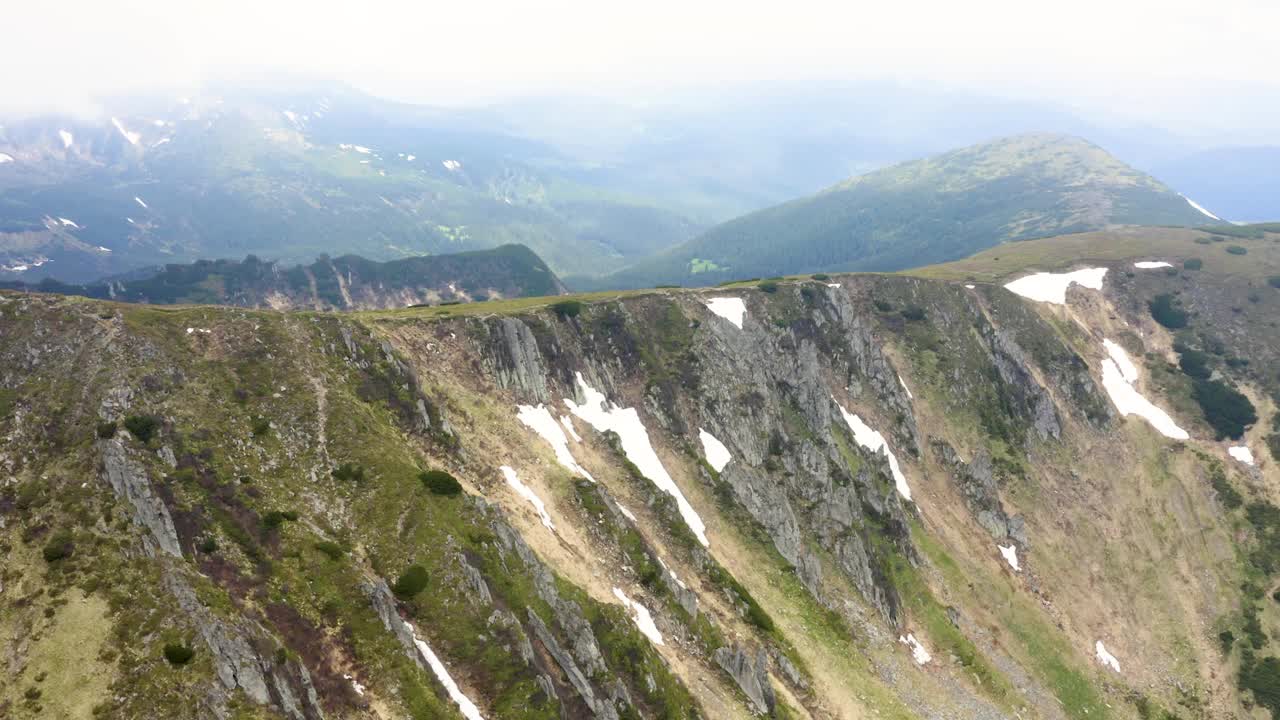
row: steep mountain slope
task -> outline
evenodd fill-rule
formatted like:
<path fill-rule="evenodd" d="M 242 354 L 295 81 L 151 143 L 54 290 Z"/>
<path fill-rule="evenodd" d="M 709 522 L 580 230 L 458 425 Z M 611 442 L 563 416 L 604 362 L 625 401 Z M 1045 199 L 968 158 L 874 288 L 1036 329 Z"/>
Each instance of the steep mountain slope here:
<path fill-rule="evenodd" d="M 1166 225 L 1200 225 L 1212 220 L 1158 181 L 1137 171 L 1086 141 L 1069 136 L 1040 134 L 1010 137 L 857 176 L 824 192 L 731 220 L 678 247 L 599 282 L 604 287 L 636 287 L 661 283 L 708 284 L 734 278 L 834 270 L 894 270 L 959 258 L 1004 241 L 1131 224 Z"/>
<path fill-rule="evenodd" d="M 173 100 L 122 103 L 113 115 L 93 121 L 54 117 L 4 122 L 0 131 L 0 197 L 0 275 L 26 280 L 54 277 L 65 282 L 83 282 L 157 263 L 258 255 L 288 262 L 310 262 L 322 254 L 355 253 L 376 260 L 487 248 L 518 241 L 536 250 L 556 271 L 601 272 L 690 238 L 702 225 L 643 197 L 576 179 L 582 168 L 549 146 L 466 124 L 465 118 L 423 108 L 386 102 L 347 90 L 328 88 L 290 93 L 226 92 Z"/>
<path fill-rule="evenodd" d="M 0 639 L 10 682 L 0 685 L 0 707 L 14 717 L 94 717 L 841 718 L 1245 718 L 1275 707 L 1276 555 L 1280 534 L 1276 467 L 1261 439 L 1274 414 L 1274 343 L 1264 330 L 1280 308 L 1280 291 L 1257 279 L 1280 271 L 1274 236 L 1239 241 L 1243 258 L 1191 231 L 1162 255 L 1106 260 L 1098 289 L 1068 288 L 1062 304 L 1032 302 L 994 284 L 919 277 L 870 274 L 706 291 L 654 291 L 319 316 L 213 307 L 151 307 L 54 296 L 5 294 L 0 309 L 3 463 Z M 1172 360 L 1212 335 L 1224 345 L 1211 372 L 1249 393 L 1263 419 L 1237 440 L 1215 440 Z M 1113 404 L 1115 352 L 1104 339 L 1128 349 L 1123 384 L 1170 414 L 1191 436 L 1175 442 Z M 1179 290 L 1188 325 L 1176 338 L 1153 320 L 1147 302 Z M 1218 253 L 1196 270 L 1137 269 L 1134 260 L 1182 261 L 1178 250 Z M 1059 259 L 1036 270 L 1081 269 L 1082 262 Z M 1237 444 L 1253 450 L 1253 466 L 1227 453 Z M 1255 268 L 1248 276 L 1223 272 L 1245 259 Z"/>
<path fill-rule="evenodd" d="M 557 277 L 531 250 L 517 244 L 488 250 L 404 259 L 379 263 L 353 255 L 321 259 L 308 265 L 287 266 L 250 256 L 242 261 L 202 261 L 188 265 L 172 264 L 91 284 L 71 285 L 47 279 L 30 287 L 20 283 L 0 284 L 8 289 L 25 289 L 152 304 L 201 303 L 277 309 L 363 310 L 445 302 L 479 301 L 512 297 L 557 295 L 567 292 Z"/>

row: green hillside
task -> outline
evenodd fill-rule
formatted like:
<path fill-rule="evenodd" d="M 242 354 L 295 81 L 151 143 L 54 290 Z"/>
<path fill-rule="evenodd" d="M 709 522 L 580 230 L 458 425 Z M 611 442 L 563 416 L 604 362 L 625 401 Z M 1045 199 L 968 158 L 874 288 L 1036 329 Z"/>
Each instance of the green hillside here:
<path fill-rule="evenodd" d="M 414 304 L 447 303 L 531 296 L 553 296 L 566 292 L 563 284 L 538 256 L 522 245 L 507 245 L 489 250 L 409 258 L 381 263 L 350 254 L 335 259 L 325 256 L 310 264 L 288 267 L 250 255 L 242 261 L 222 260 L 177 264 L 88 284 L 67 284 L 48 278 L 36 284 L 0 283 L 5 289 L 30 290 L 152 304 L 218 304 L 254 307 L 332 309 L 350 310 L 401 307 Z"/>
<path fill-rule="evenodd" d="M 1200 225 L 1209 219 L 1171 189 L 1084 140 L 1064 135 L 1034 134 L 1005 138 L 859 176 L 819 193 L 724 223 L 680 246 L 609 277 L 603 286 L 636 287 L 660 283 L 704 285 L 735 278 L 836 270 L 896 270 L 960 258 L 1002 242 L 1128 225 Z"/>

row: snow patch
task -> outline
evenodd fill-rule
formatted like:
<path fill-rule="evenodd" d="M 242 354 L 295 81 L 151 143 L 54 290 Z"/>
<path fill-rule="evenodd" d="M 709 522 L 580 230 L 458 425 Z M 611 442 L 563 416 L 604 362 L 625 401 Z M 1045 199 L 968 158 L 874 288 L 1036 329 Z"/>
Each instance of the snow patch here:
<path fill-rule="evenodd" d="M 664 644 L 662 636 L 656 626 L 648 609 L 639 603 L 631 600 L 620 589 L 614 586 L 613 593 L 627 610 L 631 613 L 634 621 L 641 632 L 655 645 L 660 646 Z"/>
<path fill-rule="evenodd" d="M 97 249 L 105 253 L 111 253 L 112 251 L 111 249 L 104 246 L 97 246 L 96 250 Z"/>
<path fill-rule="evenodd" d="M 1189 205 L 1201 213 L 1213 219 L 1221 221 L 1221 218 L 1211 212 L 1187 196 L 1179 194 L 1187 201 Z"/>
<path fill-rule="evenodd" d="M 1108 268 L 1089 268 L 1066 273 L 1036 273 L 1008 283 L 1004 287 L 1014 293 L 1039 302 L 1048 302 L 1065 306 L 1067 288 L 1074 283 L 1093 290 L 1102 290 L 1103 280 Z"/>
<path fill-rule="evenodd" d="M 1116 343 L 1108 339 L 1104 339 L 1104 347 L 1107 351 L 1109 356 L 1116 364 L 1124 380 L 1131 384 L 1135 383 L 1138 378 L 1138 371 L 1136 367 L 1132 362 L 1123 348 Z"/>
<path fill-rule="evenodd" d="M 14 162 L 14 158 L 10 155 L 6 153 L 0 153 L 0 164 L 2 164 Z"/>
<path fill-rule="evenodd" d="M 555 528 L 543 502 L 534 491 L 522 482 L 513 468 L 504 465 L 500 467 L 508 485 L 512 487 L 516 493 L 532 504 L 539 515 L 543 525 L 553 532 Z"/>
<path fill-rule="evenodd" d="M 746 310 L 744 301 L 740 298 L 734 297 L 718 297 L 707 300 L 706 305 L 711 312 L 727 320 L 740 329 L 743 327 L 743 320 Z"/>
<path fill-rule="evenodd" d="M 967 289 L 974 289 L 975 287 L 975 285 L 971 284 L 966 284 L 963 286 Z"/>
<path fill-rule="evenodd" d="M 700 428 L 699 435 L 707 462 L 719 473 L 733 459 L 731 454 L 724 444 L 707 431 Z"/>
<path fill-rule="evenodd" d="M 1133 385 L 1137 378 L 1137 370 L 1123 349 L 1118 345 L 1109 341 L 1103 341 L 1110 356 L 1102 361 L 1102 380 L 1104 388 L 1119 412 L 1124 416 L 1135 414 L 1143 418 L 1159 432 L 1167 437 L 1178 440 L 1186 440 L 1190 437 L 1188 433 L 1177 425 L 1167 413 L 1154 405 L 1137 391 Z"/>
<path fill-rule="evenodd" d="M 343 676 L 351 685 L 357 695 L 362 697 L 365 693 L 366 687 L 360 683 L 352 676 L 348 674 L 344 674 Z"/>
<path fill-rule="evenodd" d="M 415 628 L 407 622 L 405 624 L 413 635 L 414 643 L 420 654 L 437 678 L 445 688 L 450 699 L 458 706 L 461 713 L 466 720 L 484 720 L 478 708 L 461 690 L 449 674 L 447 669 L 431 649 L 427 643 L 419 638 Z"/>
<path fill-rule="evenodd" d="M 624 506 L 618 503 L 618 508 L 622 515 L 632 522 L 637 522 L 636 516 L 629 510 Z"/>
<path fill-rule="evenodd" d="M 209 334 L 212 332 L 208 329 L 202 328 L 186 327 L 186 334 L 191 335 L 196 333 Z"/>
<path fill-rule="evenodd" d="M 561 415 L 560 420 L 561 424 L 564 428 L 570 438 L 577 442 L 583 441 L 574 428 L 571 418 L 567 415 Z"/>
<path fill-rule="evenodd" d="M 1173 267 L 1171 264 L 1165 261 L 1140 261 L 1134 263 L 1134 267 L 1138 269 L 1153 269 Z"/>
<path fill-rule="evenodd" d="M 838 283 L 829 283 L 828 282 L 827 287 L 832 288 L 840 288 L 842 284 Z"/>
<path fill-rule="evenodd" d="M 66 130 L 60 129 L 58 133 L 65 149 L 69 148 L 73 144 L 74 140 L 73 134 Z"/>
<path fill-rule="evenodd" d="M 927 663 L 931 660 L 931 656 L 920 642 L 915 638 L 913 634 L 908 634 L 905 637 L 900 635 L 899 642 L 911 648 L 913 658 L 917 665 L 923 665 Z"/>
<path fill-rule="evenodd" d="M 140 140 L 140 134 L 138 133 L 128 131 L 118 119 L 113 117 L 112 122 L 117 131 L 132 145 L 138 145 Z"/>
<path fill-rule="evenodd" d="M 623 408 L 610 405 L 604 395 L 587 384 L 579 371 L 576 376 L 577 383 L 584 397 L 584 402 L 581 406 L 566 398 L 564 402 L 571 412 L 600 432 L 611 430 L 619 435 L 624 453 L 637 469 L 659 489 L 669 494 L 675 499 L 681 516 L 702 545 L 709 546 L 703 522 L 664 467 L 653 448 L 646 430 L 635 408 Z"/>
<path fill-rule="evenodd" d="M 1117 673 L 1121 672 L 1120 666 L 1118 661 L 1112 654 L 1108 652 L 1101 640 L 1095 642 L 1095 654 L 1097 659 L 1104 667 L 1108 667 Z"/>
<path fill-rule="evenodd" d="M 416 159 L 415 155 L 410 154 L 406 156 L 406 160 L 411 162 L 415 160 Z"/>
<path fill-rule="evenodd" d="M 1020 566 L 1017 554 L 1017 546 L 1011 543 L 1008 547 L 999 545 L 997 546 L 1001 554 L 1014 571 L 1020 571 Z"/>
<path fill-rule="evenodd" d="M 447 170 L 456 172 L 461 169 L 461 163 L 455 160 L 445 160 L 441 163 Z"/>
<path fill-rule="evenodd" d="M 568 440 L 562 425 L 557 422 L 546 407 L 540 404 L 536 407 L 525 405 L 518 406 L 517 419 L 540 436 L 552 447 L 558 463 L 575 474 L 595 482 L 590 473 L 577 463 L 568 446 Z"/>
<path fill-rule="evenodd" d="M 1228 449 L 1228 454 L 1232 457 L 1240 462 L 1250 466 L 1254 465 L 1254 458 L 1250 448 L 1242 445 L 1240 446 L 1233 446 Z"/>
<path fill-rule="evenodd" d="M 148 209 L 148 205 L 139 197 L 135 195 L 134 199 L 136 203 L 144 209 Z"/>
<path fill-rule="evenodd" d="M 78 229 L 83 229 L 78 224 L 71 220 L 63 217 L 59 217 L 58 221 L 64 226 L 72 227 Z"/>
<path fill-rule="evenodd" d="M 900 374 L 898 374 L 897 377 L 901 386 L 906 393 L 909 399 L 914 399 L 913 395 Z"/>
<path fill-rule="evenodd" d="M 298 124 L 298 118 L 294 112 L 286 110 L 282 114 L 291 122 L 296 125 Z"/>
<path fill-rule="evenodd" d="M 853 433 L 858 444 L 874 453 L 884 452 L 887 456 L 898 493 L 906 500 L 912 501 L 911 492 L 905 477 L 900 468 L 896 457 L 889 447 L 883 435 L 866 425 L 858 415 L 849 412 L 842 406 L 837 403 L 843 418 Z"/>

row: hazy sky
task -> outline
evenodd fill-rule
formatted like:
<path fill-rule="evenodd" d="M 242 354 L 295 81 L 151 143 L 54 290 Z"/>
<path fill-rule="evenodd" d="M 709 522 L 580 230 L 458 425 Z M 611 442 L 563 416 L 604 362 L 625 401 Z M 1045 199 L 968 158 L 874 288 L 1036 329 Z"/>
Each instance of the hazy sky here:
<path fill-rule="evenodd" d="M 93 95 L 195 84 L 202 78 L 270 69 L 332 76 L 381 95 L 434 104 L 457 104 L 549 92 L 612 96 L 644 101 L 674 88 L 807 78 L 894 79 L 1019 98 L 1047 99 L 1088 112 L 1186 130 L 1219 127 L 1280 135 L 1280 3 L 1275 0 L 977 0 L 957 1 L 885 0 L 866 2 L 651 0 L 647 2 L 494 2 L 490 0 L 329 2 L 313 0 L 8 0 L 0 49 L 0 110 L 84 107 Z"/>

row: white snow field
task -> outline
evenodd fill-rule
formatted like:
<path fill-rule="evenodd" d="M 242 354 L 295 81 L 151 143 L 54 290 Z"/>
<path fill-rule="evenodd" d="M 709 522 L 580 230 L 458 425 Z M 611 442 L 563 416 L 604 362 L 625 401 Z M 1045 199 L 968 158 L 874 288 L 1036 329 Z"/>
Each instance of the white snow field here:
<path fill-rule="evenodd" d="M 1066 305 L 1066 289 L 1073 283 L 1089 289 L 1102 290 L 1104 276 L 1107 272 L 1107 268 L 1088 268 L 1066 273 L 1050 273 L 1042 272 L 1023 277 L 1006 284 L 1004 287 L 1012 292 L 1035 301 Z"/>
<path fill-rule="evenodd" d="M 699 428 L 699 436 L 707 462 L 719 473 L 733 459 L 731 454 L 724 444 L 704 429 Z"/>
<path fill-rule="evenodd" d="M 647 608 L 640 603 L 630 600 L 621 589 L 614 587 L 612 591 L 622 604 L 630 613 L 639 630 L 655 645 L 660 646 L 664 644 L 663 638 Z"/>
<path fill-rule="evenodd" d="M 484 720 L 478 708 L 461 690 L 449 674 L 447 669 L 434 653 L 426 642 L 420 639 L 414 627 L 406 622 L 413 636 L 415 645 L 423 658 L 446 690 L 449 697 L 458 707 L 465 720 Z"/>
<path fill-rule="evenodd" d="M 1138 269 L 1153 269 L 1174 267 L 1170 263 L 1163 261 L 1140 261 L 1134 263 L 1134 267 Z"/>
<path fill-rule="evenodd" d="M 499 468 L 506 481 L 515 491 L 519 495 L 529 502 L 535 509 L 538 514 L 543 525 L 553 532 L 555 528 L 543 502 L 537 494 L 520 480 L 515 470 L 509 466 L 504 465 Z"/>
<path fill-rule="evenodd" d="M 1184 195 L 1181 195 L 1188 203 L 1192 207 L 1203 214 L 1213 219 L 1221 221 L 1221 218 L 1211 212 L 1190 198 Z"/>
<path fill-rule="evenodd" d="M 881 433 L 871 428 L 857 415 L 849 412 L 842 406 L 837 404 L 846 423 L 853 433 L 858 444 L 874 453 L 884 452 L 887 456 L 897 491 L 905 500 L 912 500 L 910 489 L 900 468 L 897 459 Z"/>
<path fill-rule="evenodd" d="M 997 545 L 998 549 L 1006 561 L 1014 571 L 1020 571 L 1020 566 L 1017 554 L 1017 546 L 1011 543 L 1008 547 Z"/>
<path fill-rule="evenodd" d="M 1118 661 L 1112 654 L 1108 652 L 1101 640 L 1097 640 L 1095 646 L 1095 656 L 1102 665 L 1111 669 L 1117 673 L 1121 673 L 1120 665 Z"/>
<path fill-rule="evenodd" d="M 1157 407 L 1137 391 L 1133 384 L 1137 378 L 1137 370 L 1123 349 L 1115 343 L 1104 339 L 1104 346 L 1110 356 L 1102 360 L 1102 380 L 1104 388 L 1115 406 L 1122 416 L 1135 414 L 1143 418 L 1164 436 L 1178 440 L 1187 440 L 1190 436 L 1184 429 L 1180 428 L 1166 412 Z"/>
<path fill-rule="evenodd" d="M 743 327 L 743 321 L 746 311 L 745 304 L 741 298 L 731 297 L 718 297 L 707 300 L 706 305 L 711 312 L 727 320 L 740 329 Z"/>
<path fill-rule="evenodd" d="M 1254 457 L 1250 449 L 1246 446 L 1233 446 L 1228 449 L 1228 454 L 1235 459 L 1244 464 L 1251 466 L 1255 464 Z"/>
<path fill-rule="evenodd" d="M 591 387 L 579 372 L 575 378 L 585 400 L 581 406 L 566 398 L 564 402 L 571 412 L 600 432 L 611 430 L 619 435 L 624 453 L 637 469 L 659 489 L 671 495 L 676 501 L 681 516 L 702 545 L 709 546 L 703 522 L 664 467 L 653 448 L 646 430 L 635 409 L 611 406 L 603 394 Z"/>
<path fill-rule="evenodd" d="M 594 482 L 594 479 L 588 471 L 576 462 L 568 446 L 568 439 L 564 431 L 564 426 L 556 421 L 548 409 L 541 404 L 536 407 L 524 405 L 518 406 L 517 418 L 525 425 L 536 432 L 540 436 L 552 447 L 558 463 L 575 474 Z"/>
<path fill-rule="evenodd" d="M 913 634 L 909 634 L 904 637 L 900 635 L 899 642 L 910 647 L 914 661 L 919 665 L 923 665 L 927 663 L 931 660 L 931 656 L 920 642 L 915 638 Z"/>

